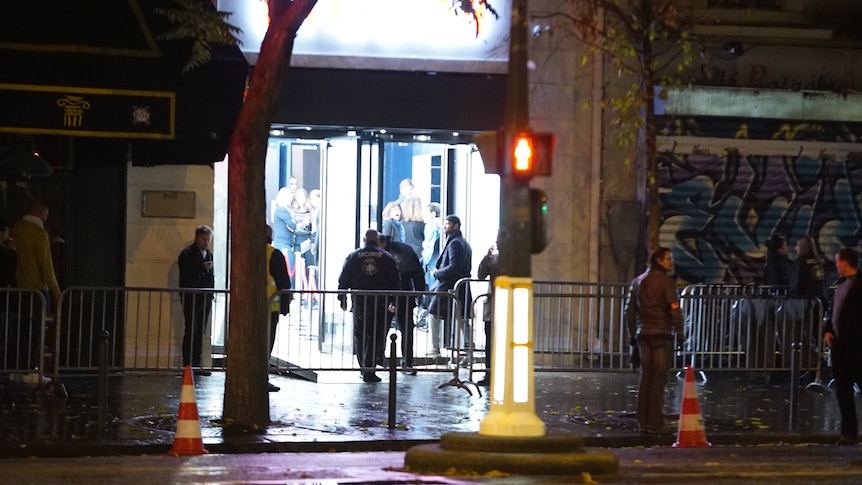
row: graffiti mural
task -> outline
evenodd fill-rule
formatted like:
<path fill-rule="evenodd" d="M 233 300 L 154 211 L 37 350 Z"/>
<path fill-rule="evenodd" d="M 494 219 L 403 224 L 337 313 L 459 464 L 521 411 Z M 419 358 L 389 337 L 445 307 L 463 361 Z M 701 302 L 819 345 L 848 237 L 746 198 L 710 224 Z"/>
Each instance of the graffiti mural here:
<path fill-rule="evenodd" d="M 828 271 L 828 281 L 834 281 L 834 255 L 843 245 L 859 248 L 862 237 L 862 216 L 859 211 L 862 200 L 862 155 L 851 154 L 847 160 L 824 160 L 801 157 L 742 156 L 734 153 L 722 155 L 677 155 L 666 153 L 659 157 L 662 220 L 661 244 L 672 248 L 679 279 L 685 283 L 723 283 L 746 284 L 762 282 L 766 250 L 765 241 L 775 234 L 788 240 L 792 258 L 795 241 L 804 234 L 811 234 Z"/>

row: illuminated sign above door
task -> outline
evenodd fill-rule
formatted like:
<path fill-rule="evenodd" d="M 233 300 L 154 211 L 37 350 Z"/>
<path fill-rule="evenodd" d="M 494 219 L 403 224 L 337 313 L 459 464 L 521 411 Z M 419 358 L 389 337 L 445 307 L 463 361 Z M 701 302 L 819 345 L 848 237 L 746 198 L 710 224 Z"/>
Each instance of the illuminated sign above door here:
<path fill-rule="evenodd" d="M 319 0 L 297 34 L 291 64 L 297 67 L 347 68 L 416 71 L 470 72 L 505 73 L 507 69 L 511 0 Z M 267 27 L 268 17 L 266 1 L 218 0 L 218 10 L 232 12 L 228 22 L 242 29 L 241 48 L 251 62 L 255 61 Z"/>

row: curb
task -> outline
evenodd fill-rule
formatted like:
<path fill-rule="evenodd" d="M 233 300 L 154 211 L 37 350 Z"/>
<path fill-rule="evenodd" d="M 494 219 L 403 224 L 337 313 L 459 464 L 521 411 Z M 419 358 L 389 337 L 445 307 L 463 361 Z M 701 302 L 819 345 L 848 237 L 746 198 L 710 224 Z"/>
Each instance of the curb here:
<path fill-rule="evenodd" d="M 282 441 L 266 441 L 266 435 L 258 435 L 256 440 L 233 439 L 219 442 L 205 440 L 205 445 L 210 453 L 225 454 L 294 453 L 341 452 L 404 452 L 415 445 L 438 444 L 440 440 L 419 440 L 333 441 L 294 442 Z M 46 458 L 68 458 L 98 456 L 109 456 L 162 455 L 169 452 L 172 445 L 168 443 L 148 443 L 137 441 L 99 441 L 77 440 L 73 442 L 66 441 L 27 443 L 0 446 L 0 456 L 7 458 L 41 457 Z M 708 436 L 713 446 L 772 446 L 782 444 L 803 444 L 834 445 L 838 439 L 838 434 L 814 433 L 772 432 L 753 435 L 715 433 Z M 591 448 L 604 448 L 671 447 L 675 439 L 672 435 L 664 436 L 634 434 L 625 436 L 604 437 L 600 436 L 583 436 L 584 446 Z"/>

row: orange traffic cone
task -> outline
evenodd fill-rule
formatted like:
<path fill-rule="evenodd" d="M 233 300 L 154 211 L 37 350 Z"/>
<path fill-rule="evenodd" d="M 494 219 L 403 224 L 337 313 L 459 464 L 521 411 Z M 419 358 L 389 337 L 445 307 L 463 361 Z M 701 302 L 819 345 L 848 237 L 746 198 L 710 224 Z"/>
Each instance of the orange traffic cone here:
<path fill-rule="evenodd" d="M 673 444 L 673 447 L 708 447 L 712 444 L 706 441 L 705 431 L 694 380 L 694 373 L 691 367 L 687 365 L 682 406 L 679 422 L 677 442 Z"/>
<path fill-rule="evenodd" d="M 196 401 L 194 384 L 191 367 L 187 365 L 184 372 L 182 389 L 178 413 L 177 426 L 173 446 L 168 455 L 176 456 L 197 455 L 209 453 L 203 446 L 198 412 Z"/>

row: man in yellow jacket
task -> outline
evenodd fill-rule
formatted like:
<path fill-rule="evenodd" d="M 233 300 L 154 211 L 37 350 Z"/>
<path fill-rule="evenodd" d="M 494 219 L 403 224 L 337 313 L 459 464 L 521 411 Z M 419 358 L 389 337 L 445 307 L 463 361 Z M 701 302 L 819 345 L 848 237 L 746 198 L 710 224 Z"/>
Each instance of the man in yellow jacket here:
<path fill-rule="evenodd" d="M 54 270 L 48 233 L 44 230 L 49 210 L 45 204 L 33 201 L 28 212 L 11 230 L 10 237 L 14 242 L 17 252 L 16 280 L 19 288 L 35 290 L 44 294 L 47 305 L 45 312 L 50 315 L 53 307 L 60 297 L 60 291 Z M 36 299 L 32 302 L 21 302 L 21 312 L 30 312 L 29 316 L 21 314 L 22 322 L 29 322 L 33 331 L 22 333 L 32 335 L 26 350 L 20 347 L 19 352 L 26 352 L 24 359 L 28 368 L 35 369 L 39 359 L 39 337 L 41 333 L 41 300 Z"/>

